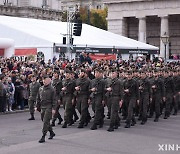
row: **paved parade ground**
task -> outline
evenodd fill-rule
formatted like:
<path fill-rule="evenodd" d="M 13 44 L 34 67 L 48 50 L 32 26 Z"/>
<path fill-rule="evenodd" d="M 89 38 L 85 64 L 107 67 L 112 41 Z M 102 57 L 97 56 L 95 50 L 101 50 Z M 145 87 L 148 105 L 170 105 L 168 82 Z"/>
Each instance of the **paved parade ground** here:
<path fill-rule="evenodd" d="M 38 143 L 38 141 L 42 135 L 41 131 L 42 123 L 40 119 L 40 113 L 35 113 L 36 121 L 28 121 L 29 113 L 25 112 L 20 113 L 0 115 L 0 154 L 156 154 L 167 153 L 171 154 L 176 153 L 180 153 L 180 148 L 175 150 L 166 151 L 165 145 L 180 145 L 180 115 L 176 116 L 172 116 L 167 120 L 160 118 L 158 123 L 153 122 L 153 119 L 150 119 L 147 124 L 143 126 L 139 124 L 141 122 L 137 122 L 136 126 L 132 127 L 129 129 L 124 128 L 125 123 L 123 122 L 121 123 L 121 127 L 113 132 L 106 132 L 109 124 L 109 120 L 105 119 L 105 124 L 103 128 L 93 131 L 89 129 L 89 126 L 85 128 L 81 129 L 77 129 L 78 122 L 72 126 L 65 129 L 61 128 L 61 124 L 53 128 L 56 134 L 55 138 L 52 140 L 48 140 L 46 135 L 46 142 L 42 144 Z"/>

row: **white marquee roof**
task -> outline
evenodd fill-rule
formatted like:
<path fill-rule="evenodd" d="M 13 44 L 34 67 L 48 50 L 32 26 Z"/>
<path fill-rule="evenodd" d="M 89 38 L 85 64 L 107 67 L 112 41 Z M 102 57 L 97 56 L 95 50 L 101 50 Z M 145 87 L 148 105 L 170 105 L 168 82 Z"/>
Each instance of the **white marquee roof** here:
<path fill-rule="evenodd" d="M 63 40 L 63 34 L 66 34 L 67 32 L 66 28 L 67 24 L 66 22 L 52 21 L 43 20 L 26 18 L 12 17 L 4 16 L 0 16 L 0 37 L 5 38 L 13 39 L 15 42 L 15 47 L 52 47 L 53 43 L 62 44 Z M 80 37 L 73 36 L 74 38 L 74 45 L 79 46 L 97 47 L 104 48 L 111 48 L 114 46 L 118 48 L 127 49 L 135 49 L 154 50 L 158 50 L 158 48 L 144 43 L 115 34 L 86 24 L 83 24 L 82 33 Z"/>

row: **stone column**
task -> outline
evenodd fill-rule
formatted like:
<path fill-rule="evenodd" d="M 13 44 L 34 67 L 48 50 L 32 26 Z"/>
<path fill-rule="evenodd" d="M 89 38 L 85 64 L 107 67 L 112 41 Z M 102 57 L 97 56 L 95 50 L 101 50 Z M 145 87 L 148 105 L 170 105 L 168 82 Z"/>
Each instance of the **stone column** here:
<path fill-rule="evenodd" d="M 166 35 L 169 35 L 169 23 L 168 16 L 165 16 L 161 17 L 161 31 L 160 35 L 162 35 L 160 37 L 164 35 L 166 32 Z M 160 40 L 160 56 L 164 58 L 165 58 L 165 46 L 161 39 Z M 169 59 L 169 44 L 167 44 L 166 47 L 166 59 Z"/>
<path fill-rule="evenodd" d="M 139 18 L 139 30 L 138 34 L 139 32 L 138 37 L 138 41 L 140 41 L 144 43 L 146 43 L 146 19 L 144 16 L 143 18 Z"/>
<path fill-rule="evenodd" d="M 127 35 L 127 28 L 126 24 L 127 26 L 126 19 L 122 18 L 124 19 L 107 19 L 108 21 L 108 31 L 115 33 L 120 35 L 125 36 Z"/>

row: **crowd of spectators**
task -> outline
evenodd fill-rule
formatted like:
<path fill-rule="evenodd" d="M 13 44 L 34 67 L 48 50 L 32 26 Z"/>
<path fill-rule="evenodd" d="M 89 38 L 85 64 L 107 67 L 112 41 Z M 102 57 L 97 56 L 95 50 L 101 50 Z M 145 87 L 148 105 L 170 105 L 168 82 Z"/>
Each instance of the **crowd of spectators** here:
<path fill-rule="evenodd" d="M 94 78 L 94 72 L 95 68 L 100 67 L 105 71 L 104 76 L 109 70 L 109 69 L 113 67 L 117 69 L 117 67 L 120 71 L 129 70 L 135 70 L 133 71 L 140 70 L 146 68 L 153 68 L 157 67 L 161 68 L 169 66 L 167 67 L 175 68 L 180 66 L 180 62 L 171 63 L 165 64 L 163 62 L 157 61 L 155 62 L 142 60 L 130 61 L 126 61 L 119 59 L 115 61 L 107 60 L 96 61 L 92 61 L 87 54 L 80 57 L 80 62 L 76 62 L 75 60 L 68 61 L 68 60 L 61 61 L 60 59 L 56 59 L 50 60 L 46 63 L 43 61 L 31 61 L 26 59 L 25 61 L 19 61 L 14 58 L 0 58 L 0 112 L 12 111 L 17 109 L 22 110 L 28 105 L 29 89 L 30 79 L 32 75 L 36 75 L 38 77 L 38 81 L 42 86 L 43 82 L 43 75 L 47 75 L 51 78 L 53 77 L 53 73 L 55 70 L 60 72 L 61 79 L 65 78 L 64 77 L 64 72 L 65 68 L 70 69 L 75 72 L 75 77 L 78 78 L 78 72 L 83 68 L 87 70 L 89 78 L 92 79 Z"/>

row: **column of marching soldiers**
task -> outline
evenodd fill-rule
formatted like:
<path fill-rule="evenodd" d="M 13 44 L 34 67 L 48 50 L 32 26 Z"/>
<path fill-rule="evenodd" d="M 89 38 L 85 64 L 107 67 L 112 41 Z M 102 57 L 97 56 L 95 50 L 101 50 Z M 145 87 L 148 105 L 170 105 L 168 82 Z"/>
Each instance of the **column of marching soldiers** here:
<path fill-rule="evenodd" d="M 165 120 L 171 115 L 176 115 L 180 106 L 180 70 L 178 67 L 174 69 L 166 68 L 162 69 L 127 71 L 120 71 L 113 68 L 108 72 L 102 70 L 102 68 L 95 68 L 95 78 L 91 80 L 88 77 L 87 71 L 85 69 L 81 69 L 78 76 L 75 80 L 75 73 L 69 69 L 65 69 L 65 78 L 61 81 L 58 70 L 54 72 L 52 82 L 49 77 L 45 77 L 44 80 L 48 79 L 47 84 L 49 86 L 40 86 L 35 75 L 31 77 L 29 104 L 30 112 L 31 116 L 29 120 L 35 120 L 34 113 L 34 106 L 37 102 L 37 110 L 41 111 L 41 115 L 43 123 L 43 135 L 39 142 L 45 142 L 45 135 L 49 130 L 50 134 L 49 140 L 56 136 L 52 129 L 57 119 L 59 125 L 64 121 L 62 128 L 66 128 L 74 124 L 79 119 L 78 128 L 82 128 L 87 126 L 93 120 L 90 130 L 95 130 L 98 128 L 102 128 L 104 124 L 105 114 L 104 110 L 107 105 L 107 119 L 110 119 L 110 123 L 107 131 L 112 132 L 120 126 L 120 119 L 125 120 L 125 128 L 129 128 L 136 124 L 136 115 L 141 122 L 140 124 L 143 125 L 147 122 L 148 118 L 154 117 L 154 122 L 158 122 L 161 114 Z M 59 111 L 61 104 L 64 106 L 64 117 L 63 120 Z M 89 108 L 91 105 L 94 116 L 90 116 Z M 51 109 L 55 109 L 51 123 L 50 122 L 52 115 Z M 76 112 L 76 108 L 81 116 L 79 118 Z"/>

